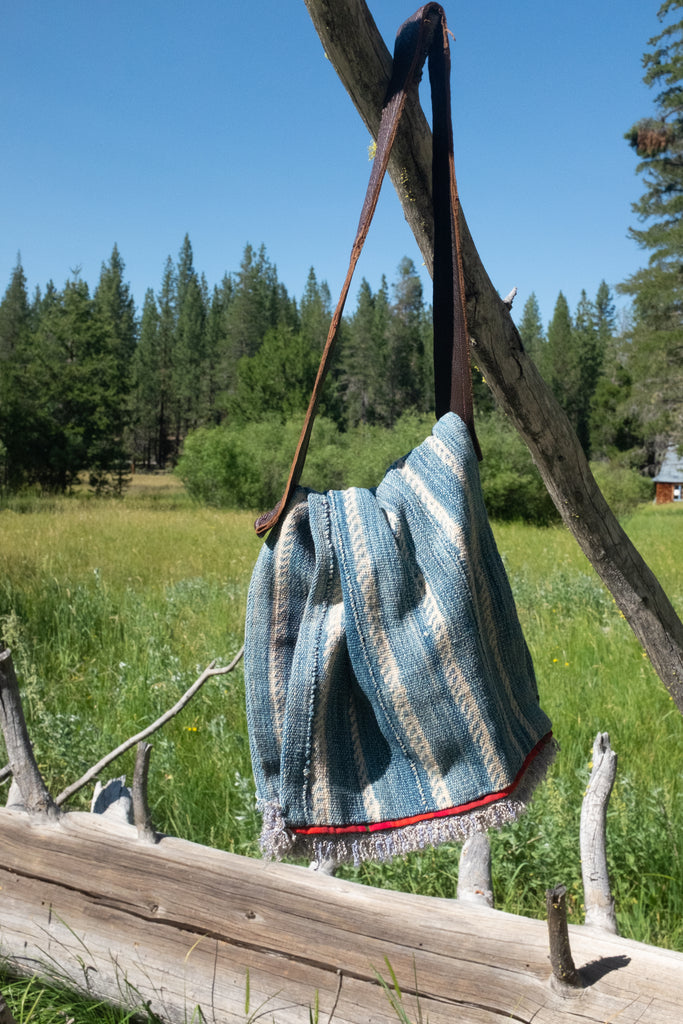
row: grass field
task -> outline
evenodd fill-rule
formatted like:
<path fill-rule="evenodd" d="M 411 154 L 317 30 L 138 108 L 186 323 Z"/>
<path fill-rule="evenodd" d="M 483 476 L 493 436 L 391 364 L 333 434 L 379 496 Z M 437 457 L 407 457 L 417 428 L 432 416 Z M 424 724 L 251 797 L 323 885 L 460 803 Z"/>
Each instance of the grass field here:
<path fill-rule="evenodd" d="M 227 663 L 241 646 L 248 579 L 260 545 L 252 530 L 253 515 L 194 507 L 174 478 L 137 476 L 124 500 L 87 497 L 15 500 L 0 512 L 0 630 L 13 653 L 38 760 L 51 792 L 57 793 L 109 750 L 169 708 L 213 657 Z M 619 771 L 607 821 L 610 866 L 621 934 L 683 951 L 683 720 L 605 589 L 565 529 L 506 524 L 495 528 L 536 667 L 542 704 L 552 719 L 562 752 L 523 820 L 492 837 L 495 898 L 499 908 L 538 917 L 544 916 L 544 890 L 561 881 L 567 885 L 572 920 L 583 920 L 578 845 L 579 815 L 595 733 L 607 730 L 619 757 Z M 256 857 L 259 820 L 254 809 L 240 670 L 209 682 L 182 714 L 153 738 L 150 795 L 155 826 L 161 831 Z M 679 610 L 683 613 L 683 509 L 647 507 L 635 513 L 625 525 Z M 442 896 L 455 895 L 459 849 L 445 846 L 390 865 L 343 869 L 345 875 L 373 884 Z M 109 776 L 132 772 L 132 754 L 113 766 Z M 67 806 L 85 808 L 92 794 L 84 791 Z"/>

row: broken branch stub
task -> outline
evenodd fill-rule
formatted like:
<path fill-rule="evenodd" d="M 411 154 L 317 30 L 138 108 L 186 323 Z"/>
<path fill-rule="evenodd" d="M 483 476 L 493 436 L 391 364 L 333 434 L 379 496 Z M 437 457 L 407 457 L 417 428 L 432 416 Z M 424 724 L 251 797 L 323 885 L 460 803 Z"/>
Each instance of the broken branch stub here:
<path fill-rule="evenodd" d="M 491 874 L 491 852 L 488 837 L 485 832 L 478 832 L 467 839 L 462 847 L 459 865 L 457 888 L 457 899 L 472 904 L 477 904 L 493 907 L 494 903 Z"/>
<path fill-rule="evenodd" d="M 141 841 L 153 844 L 157 842 L 157 836 L 153 826 L 148 800 L 148 779 L 149 767 L 152 745 L 141 741 L 137 746 L 136 758 L 132 791 L 134 821 L 138 833 L 138 837 Z"/>
<path fill-rule="evenodd" d="M 614 903 L 611 892 L 606 853 L 606 812 L 617 771 L 617 754 L 612 750 L 608 733 L 598 733 L 593 746 L 593 758 L 591 775 L 582 804 L 580 830 L 581 863 L 587 926 L 593 927 L 618 935 Z"/>
<path fill-rule="evenodd" d="M 546 891 L 547 917 L 551 965 L 552 969 L 552 981 L 556 990 L 564 994 L 571 994 L 583 988 L 583 981 L 574 964 L 569 941 L 566 905 L 566 885 L 557 885 L 551 890 Z"/>
<path fill-rule="evenodd" d="M 23 805 L 28 812 L 42 814 L 54 819 L 60 814 L 46 786 L 38 768 L 28 734 L 10 650 L 6 649 L 0 652 L 0 721 L 13 777 L 20 791 Z"/>

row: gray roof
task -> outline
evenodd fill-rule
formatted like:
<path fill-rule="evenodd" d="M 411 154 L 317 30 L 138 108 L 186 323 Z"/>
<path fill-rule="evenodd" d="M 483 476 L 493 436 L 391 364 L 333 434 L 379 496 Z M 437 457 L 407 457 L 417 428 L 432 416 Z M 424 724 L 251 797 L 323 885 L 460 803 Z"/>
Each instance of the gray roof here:
<path fill-rule="evenodd" d="M 683 458 L 677 454 L 677 446 L 673 445 L 667 449 L 658 474 L 654 478 L 654 482 L 669 483 L 683 483 Z"/>

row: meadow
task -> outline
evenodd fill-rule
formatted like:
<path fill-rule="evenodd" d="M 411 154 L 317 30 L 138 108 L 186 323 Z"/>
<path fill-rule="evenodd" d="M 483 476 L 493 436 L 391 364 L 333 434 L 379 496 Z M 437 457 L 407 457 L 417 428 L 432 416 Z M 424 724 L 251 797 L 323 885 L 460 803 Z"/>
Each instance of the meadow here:
<path fill-rule="evenodd" d="M 212 658 L 226 665 L 241 647 L 248 579 L 260 545 L 252 530 L 253 514 L 195 506 L 174 477 L 139 475 L 122 501 L 78 494 L 68 498 L 14 498 L 0 509 L 0 636 L 12 650 L 37 759 L 51 792 L 55 795 L 111 749 L 170 708 Z M 571 921 L 582 922 L 582 892 L 578 846 L 580 805 L 589 775 L 592 744 L 598 730 L 608 732 L 620 763 L 608 815 L 609 862 L 620 933 L 642 941 L 683 951 L 683 720 L 611 598 L 565 529 L 510 523 L 494 525 L 536 668 L 542 704 L 551 717 L 562 751 L 524 818 L 492 837 L 495 901 L 500 910 L 544 917 L 545 890 L 562 881 L 567 886 Z M 161 831 L 245 855 L 258 856 L 259 819 L 255 811 L 240 669 L 209 681 L 181 714 L 154 736 L 149 792 L 154 824 Z M 626 521 L 626 529 L 659 577 L 677 609 L 683 614 L 683 508 L 643 506 Z M 446 846 L 382 866 L 344 867 L 344 875 L 374 885 L 448 897 L 455 896 L 459 847 Z M 133 753 L 111 766 L 108 777 L 132 773 Z M 87 789 L 68 802 L 71 809 L 87 809 L 92 791 Z"/>

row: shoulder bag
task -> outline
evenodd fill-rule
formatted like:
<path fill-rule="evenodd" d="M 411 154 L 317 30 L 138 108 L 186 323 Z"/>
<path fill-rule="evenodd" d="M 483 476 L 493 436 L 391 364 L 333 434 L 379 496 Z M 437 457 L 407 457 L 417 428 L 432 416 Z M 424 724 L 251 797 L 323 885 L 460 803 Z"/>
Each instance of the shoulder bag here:
<path fill-rule="evenodd" d="M 343 860 L 384 859 L 512 821 L 522 810 L 555 754 L 550 722 L 540 707 L 532 663 L 519 623 L 509 583 L 492 534 L 481 493 L 473 415 L 464 287 L 458 236 L 458 200 L 454 173 L 449 80 L 450 58 L 445 14 L 438 4 L 428 3 L 403 25 L 397 36 L 392 77 L 382 116 L 375 159 L 345 283 L 333 320 L 285 494 L 274 510 L 257 520 L 256 531 L 267 536 L 250 583 L 245 638 L 245 679 L 250 746 L 259 806 L 263 814 L 262 848 L 267 855 Z M 316 493 L 298 486 L 314 418 L 351 279 L 373 213 L 408 90 L 416 83 L 427 55 L 432 93 L 433 130 L 435 403 L 438 420 L 429 438 L 390 468 L 377 488 Z"/>

